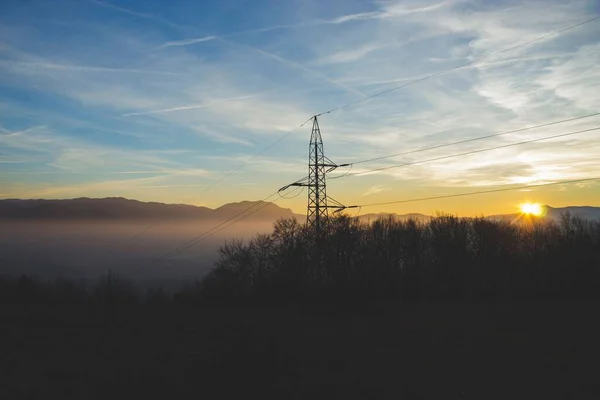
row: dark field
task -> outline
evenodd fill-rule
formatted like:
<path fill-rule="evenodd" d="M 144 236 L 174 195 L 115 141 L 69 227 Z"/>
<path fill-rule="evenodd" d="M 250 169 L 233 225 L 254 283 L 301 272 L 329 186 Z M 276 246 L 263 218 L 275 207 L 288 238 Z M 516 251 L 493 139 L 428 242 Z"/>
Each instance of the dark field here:
<path fill-rule="evenodd" d="M 600 389 L 598 301 L 556 302 L 547 301 L 497 304 L 439 304 L 394 306 L 354 310 L 320 306 L 215 306 L 153 302 L 115 306 L 28 304 L 3 304 L 0 308 L 0 375 L 2 399 L 21 399 L 192 398 L 257 398 L 298 399 L 302 398 L 449 399 L 599 399 Z"/>
<path fill-rule="evenodd" d="M 306 227 L 293 220 L 278 220 L 271 234 L 258 235 L 246 243 L 235 241 L 222 245 L 213 269 L 200 280 L 188 280 L 178 287 L 143 287 L 112 272 L 83 286 L 76 280 L 0 276 L 0 384 L 2 399 L 209 398 L 296 399 L 600 399 L 600 324 L 597 317 L 600 306 L 600 225 L 567 216 L 559 223 L 536 221 L 524 225 L 442 216 L 425 223 L 384 219 L 367 226 L 342 215 L 329 221 L 329 230 L 317 240 Z"/>

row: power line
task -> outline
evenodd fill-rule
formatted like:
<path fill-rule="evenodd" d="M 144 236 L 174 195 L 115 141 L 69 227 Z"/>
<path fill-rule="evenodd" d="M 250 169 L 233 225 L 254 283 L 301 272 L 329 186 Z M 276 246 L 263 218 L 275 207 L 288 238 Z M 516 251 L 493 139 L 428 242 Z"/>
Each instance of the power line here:
<path fill-rule="evenodd" d="M 255 202 L 250 206 L 229 218 L 223 221 L 217 225 L 187 241 L 181 245 L 154 259 L 154 262 L 158 262 L 175 254 L 193 246 L 240 221 L 261 210 L 270 204 L 274 203 L 280 199 L 292 199 L 298 196 L 302 191 L 302 187 L 300 192 L 294 196 L 290 197 L 285 197 L 281 195 L 282 190 L 273 193 L 259 201 Z M 260 205 L 260 207 L 246 215 L 242 214 Z M 276 195 L 280 196 L 278 198 L 270 202 L 266 202 Z M 307 178 L 306 177 L 296 182 L 302 181 Z M 236 220 L 235 219 L 241 216 L 243 216 Z"/>
<path fill-rule="evenodd" d="M 261 210 L 270 204 L 266 201 L 277 195 L 281 199 L 280 190 L 271 194 L 260 201 L 255 203 L 238 213 L 217 225 L 189 240 L 183 244 L 155 259 L 154 262 L 159 262 L 189 248 L 240 221 Z M 433 197 L 413 199 L 371 204 L 342 207 L 342 209 L 349 208 L 356 208 L 376 206 L 418 201 L 422 201 L 445 198 L 497 192 L 520 189 L 529 187 L 546 186 L 595 180 L 600 178 L 592 178 L 588 179 L 565 181 L 539 185 L 527 185 L 514 188 L 506 188 L 483 191 Z M 485 149 L 478 150 L 469 152 L 406 164 L 400 165 L 403 166 L 449 158 L 507 147 L 572 135 L 585 132 L 595 131 L 600 129 L 600 127 L 557 135 L 549 137 L 542 138 Z M 245 215 L 245 213 L 260 205 L 259 208 Z M 362 174 L 374 171 L 365 171 L 357 174 Z M 384 169 L 394 168 L 400 166 L 391 166 Z"/>
<path fill-rule="evenodd" d="M 173 255 L 185 250 L 214 235 L 270 205 L 266 201 L 279 193 L 279 198 L 272 202 L 274 202 L 284 197 L 278 191 L 257 202 L 233 216 L 227 219 L 219 224 L 189 240 L 185 243 L 155 259 L 154 261 L 158 262 Z M 337 179 L 345 177 L 365 174 L 378 171 L 440 160 L 503 148 L 557 138 L 592 131 L 599 130 L 600 127 L 572 132 L 499 146 L 430 159 L 381 168 L 334 177 L 329 179 Z M 596 113 L 587 115 L 549 123 L 486 136 L 438 146 L 434 146 L 409 152 L 350 163 L 350 166 L 356 164 L 388 158 L 422 151 L 429 150 L 472 141 L 538 128 L 600 115 L 600 113 Z M 346 208 L 367 207 L 377 205 L 383 205 L 383 203 L 345 207 Z M 443 198 L 448 196 L 440 196 L 431 198 L 407 200 L 402 202 Z M 269 147 L 272 147 L 293 132 L 290 132 Z M 245 213 L 260 204 L 259 208 L 245 215 Z M 449 195 L 452 197 L 463 196 L 468 194 L 461 194 L 459 195 Z M 508 189 L 502 189 L 497 191 L 510 190 Z M 477 194 L 480 192 L 475 192 L 472 194 Z M 491 192 L 486 190 L 484 193 Z"/>
<path fill-rule="evenodd" d="M 203 239 L 219 228 L 250 210 L 260 205 L 262 207 L 234 222 L 238 222 L 248 216 L 253 214 L 268 205 L 270 203 L 264 203 L 272 197 L 278 194 L 278 192 L 275 192 L 262 200 L 255 202 L 250 206 L 238 213 L 206 231 L 198 235 L 172 250 L 155 259 L 154 261 L 158 262 L 165 258 L 169 257 L 194 245 L 199 241 Z"/>
<path fill-rule="evenodd" d="M 187 241 L 181 245 L 158 257 L 153 262 L 158 262 L 190 247 L 194 245 L 199 241 L 202 240 L 216 230 L 231 221 L 255 207 L 262 205 L 260 209 L 256 210 L 253 212 L 234 222 L 235 223 L 240 221 L 248 216 L 253 214 L 263 208 L 270 203 L 265 203 L 272 197 L 279 194 L 279 192 L 275 192 L 256 203 L 255 201 L 252 205 L 241 211 L 217 225 Z"/>
<path fill-rule="evenodd" d="M 294 133 L 297 129 L 302 128 L 305 124 L 313 119 L 313 116 L 307 120 L 301 124 L 296 126 L 291 130 L 285 134 L 280 137 L 272 143 L 258 153 L 253 156 L 248 160 L 236 168 L 231 170 L 220 178 L 217 182 L 210 186 L 203 191 L 207 191 L 213 188 L 233 174 L 237 172 L 270 149 L 278 144 Z"/>
<path fill-rule="evenodd" d="M 207 239 L 228 228 L 236 223 L 241 221 L 260 211 L 265 208 L 283 198 L 283 196 L 279 196 L 279 197 L 269 202 L 261 204 L 261 206 L 255 210 L 228 224 L 222 227 L 203 237 L 198 239 L 183 249 L 182 251 L 186 249 L 194 246 L 203 241 Z"/>
<path fill-rule="evenodd" d="M 586 182 L 600 180 L 600 177 L 596 177 L 592 178 L 571 180 L 566 180 L 544 184 L 530 185 L 523 185 L 516 187 L 504 188 L 462 193 L 447 195 L 418 198 L 386 202 L 365 204 L 348 207 L 346 208 L 370 207 L 397 204 L 432 200 L 467 196 L 508 191 L 540 187 L 544 187 L 567 184 Z"/>
<path fill-rule="evenodd" d="M 270 203 L 265 203 L 258 209 L 236 220 L 235 219 L 263 202 L 265 202 L 277 194 L 281 197 L 279 191 L 270 195 L 217 225 L 167 253 L 154 260 L 158 262 L 177 253 L 195 245 L 200 242 L 259 211 Z M 350 174 L 351 173 L 329 179 L 336 179 L 359 175 L 395 168 L 435 161 L 493 150 L 562 137 L 598 130 L 600 127 L 590 129 L 556 135 L 489 148 L 476 150 L 457 154 L 386 167 Z M 532 129 L 567 122 L 599 115 L 600 113 L 595 113 L 584 116 L 576 117 L 570 119 L 553 122 L 536 126 L 523 128 L 516 130 L 458 142 L 421 149 L 410 152 L 387 156 L 346 164 L 352 166 L 352 165 L 407 154 L 473 141 Z M 290 131 L 260 153 L 253 158 L 255 158 L 294 132 Z M 311 120 L 311 118 L 300 126 Z"/>
<path fill-rule="evenodd" d="M 428 79 L 463 68 L 467 66 L 473 65 L 497 55 L 514 50 L 527 45 L 564 32 L 600 19 L 600 16 L 598 16 L 544 35 L 517 45 L 502 50 L 455 67 L 432 74 L 389 89 L 358 100 L 353 102 L 342 105 L 315 115 L 317 117 L 325 114 L 329 114 L 340 109 L 349 107 L 356 104 L 375 98 Z M 217 185 L 221 182 L 226 179 L 232 174 L 238 171 L 250 162 L 291 135 L 296 129 L 300 128 L 315 117 L 311 117 L 306 121 L 278 139 L 273 143 L 236 169 L 232 170 L 207 189 L 208 190 Z"/>
<path fill-rule="evenodd" d="M 242 164 L 224 175 L 213 184 L 206 187 L 201 193 L 204 193 L 215 187 L 233 174 L 237 172 L 270 149 L 294 133 L 298 129 L 304 126 L 308 122 L 314 118 L 312 117 L 299 125 L 298 125 L 266 147 L 258 153 Z M 151 230 L 163 223 L 168 218 L 164 217 L 154 223 L 144 228 L 122 243 L 121 246 L 127 245 L 138 239 Z M 194 196 L 189 199 L 192 200 Z"/>
<path fill-rule="evenodd" d="M 600 16 L 598 16 L 584 21 L 541 36 L 536 38 L 511 47 L 502 50 L 460 65 L 425 76 L 391 88 L 349 103 L 344 104 L 316 115 L 319 116 L 332 113 L 341 109 L 346 108 L 395 91 L 429 79 L 473 65 L 492 57 L 501 54 L 517 49 L 530 44 L 564 32 L 600 19 Z"/>
<path fill-rule="evenodd" d="M 345 108 L 400 89 L 432 78 L 468 66 L 475 64 L 497 55 L 514 50 L 527 45 L 564 32 L 594 21 L 600 19 L 600 16 L 598 16 L 561 29 L 500 51 L 492 53 L 488 55 L 461 65 L 429 75 L 389 89 L 366 97 L 350 103 L 345 104 L 329 110 L 320 113 L 310 118 L 281 137 L 236 169 L 231 171 L 223 177 L 211 187 L 206 190 L 208 190 L 227 178 L 227 177 L 236 172 L 271 148 L 290 136 L 295 130 L 302 127 L 314 118 L 325 114 L 329 114 L 340 109 Z M 574 118 L 574 120 L 580 118 Z"/>
<path fill-rule="evenodd" d="M 329 114 L 340 109 L 349 107 L 356 104 L 372 99 L 428 79 L 447 73 L 478 63 L 494 56 L 500 54 L 517 49 L 526 45 L 564 32 L 594 21 L 600 19 L 600 15 L 587 20 L 550 33 L 531 40 L 491 54 L 455 67 L 432 74 L 389 89 L 358 100 L 353 102 L 342 105 L 316 115 L 317 116 L 325 114 Z M 224 175 L 213 184 L 207 187 L 203 192 L 205 192 L 215 187 L 225 180 L 230 176 L 243 168 L 248 164 L 285 139 L 298 129 L 314 118 L 313 116 L 303 123 L 297 126 L 255 155 L 249 160 Z M 159 225 L 165 220 L 161 219 L 155 224 L 140 231 L 123 244 L 127 244 L 141 237 L 143 234 Z M 358 175 L 363 173 L 347 174 L 346 176 Z M 330 179 L 337 179 L 335 177 Z"/>
<path fill-rule="evenodd" d="M 348 163 L 350 165 L 355 165 L 365 163 L 412 154 L 436 149 L 472 142 L 505 135 L 509 134 L 516 133 L 559 124 L 592 117 L 600 115 L 600 112 L 558 121 L 518 129 L 469 139 L 444 144 L 421 148 L 414 150 L 384 156 Z"/>
<path fill-rule="evenodd" d="M 583 133 L 600 130 L 599 126 L 594 128 L 566 133 L 530 140 L 482 149 L 475 150 L 456 154 L 412 162 L 388 166 L 359 172 L 352 173 L 330 178 L 328 179 L 338 179 L 352 176 L 356 176 L 392 169 L 408 166 L 443 160 L 463 156 L 480 153 L 493 150 L 511 147 L 531 143 L 543 141 Z"/>
<path fill-rule="evenodd" d="M 348 107 L 386 94 L 428 79 L 471 65 L 478 63 L 494 56 L 500 54 L 517 49 L 526 45 L 561 33 L 600 19 L 600 16 L 598 16 L 587 20 L 547 34 L 531 40 L 491 54 L 455 67 L 432 74 L 406 83 L 358 100 L 329 110 L 316 115 L 317 116 L 325 114 L 329 114 L 340 109 Z M 230 176 L 245 167 L 245 166 L 288 137 L 297 129 L 303 126 L 313 118 L 313 116 L 306 121 L 279 138 L 260 152 L 241 165 L 225 174 L 213 184 L 207 187 L 203 192 L 205 192 L 215 187 L 225 180 Z M 154 228 L 164 221 L 160 220 L 156 224 L 141 231 L 125 242 L 127 244 L 143 235 L 146 232 Z"/>

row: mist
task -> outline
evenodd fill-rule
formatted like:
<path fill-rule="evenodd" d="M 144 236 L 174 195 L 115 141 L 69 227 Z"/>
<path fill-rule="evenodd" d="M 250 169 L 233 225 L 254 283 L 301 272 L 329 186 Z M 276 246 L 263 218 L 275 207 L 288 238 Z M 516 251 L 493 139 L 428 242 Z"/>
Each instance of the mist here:
<path fill-rule="evenodd" d="M 271 232 L 273 220 L 242 221 L 201 241 L 196 245 L 158 261 L 156 259 L 207 231 L 222 222 L 221 220 L 208 220 L 200 222 L 115 221 L 54 221 L 31 220 L 12 222 L 0 221 L 0 275 L 30 275 L 40 279 L 67 279 L 84 282 L 91 282 L 110 272 L 129 280 L 139 287 L 175 287 L 183 282 L 201 278 L 211 269 L 218 256 L 219 247 L 229 240 L 246 240 L 258 233 Z"/>

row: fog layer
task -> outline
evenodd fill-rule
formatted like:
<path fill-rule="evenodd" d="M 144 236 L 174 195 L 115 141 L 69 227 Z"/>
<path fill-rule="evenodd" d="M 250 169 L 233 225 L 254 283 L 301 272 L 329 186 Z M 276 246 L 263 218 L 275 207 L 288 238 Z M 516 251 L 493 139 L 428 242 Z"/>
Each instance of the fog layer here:
<path fill-rule="evenodd" d="M 167 285 L 201 277 L 209 271 L 218 255 L 218 248 L 228 239 L 247 239 L 260 232 L 269 232 L 272 228 L 272 221 L 240 222 L 203 240 L 194 246 L 157 262 L 156 259 L 207 231 L 223 221 L 210 220 L 199 223 L 145 221 L 141 222 L 42 222 L 38 221 L 18 222 L 0 222 L 0 275 L 16 275 L 27 274 L 46 279 L 65 278 L 84 281 L 94 280 L 110 271 L 122 277 L 129 279 L 142 286 Z"/>

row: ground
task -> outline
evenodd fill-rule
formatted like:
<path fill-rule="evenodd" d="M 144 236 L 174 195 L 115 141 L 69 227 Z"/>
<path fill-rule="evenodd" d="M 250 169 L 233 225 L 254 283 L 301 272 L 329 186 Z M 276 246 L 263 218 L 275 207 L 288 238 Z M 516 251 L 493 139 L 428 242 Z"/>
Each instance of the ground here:
<path fill-rule="evenodd" d="M 5 304 L 0 307 L 0 380 L 4 399 L 184 398 L 193 395 L 209 398 L 355 399 L 600 399 L 600 368 L 598 364 L 600 328 L 597 318 L 600 302 L 534 302 L 514 304 L 444 304 L 391 306 L 353 310 L 332 307 L 253 306 L 201 307 L 192 304 L 130 305 L 101 310 L 85 305 Z"/>

